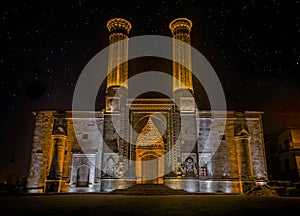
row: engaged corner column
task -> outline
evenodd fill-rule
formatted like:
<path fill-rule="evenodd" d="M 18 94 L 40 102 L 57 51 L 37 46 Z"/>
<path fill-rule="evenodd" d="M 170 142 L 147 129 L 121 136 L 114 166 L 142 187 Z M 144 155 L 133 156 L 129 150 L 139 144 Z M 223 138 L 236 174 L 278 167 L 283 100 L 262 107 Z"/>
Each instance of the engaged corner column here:
<path fill-rule="evenodd" d="M 58 169 L 57 171 L 59 179 L 61 179 L 63 170 L 63 166 L 65 151 L 65 145 L 66 135 L 52 135 L 53 143 L 54 141 L 54 146 L 56 147 L 57 157 L 55 162 L 53 163 L 57 163 L 58 167 Z"/>
<path fill-rule="evenodd" d="M 237 154 L 238 170 L 239 179 L 242 180 L 252 180 L 253 178 L 253 172 L 251 160 L 250 147 L 250 137 L 248 132 L 244 129 L 238 134 L 240 135 L 235 136 L 234 140 L 236 145 Z"/>
<path fill-rule="evenodd" d="M 61 184 L 63 169 L 63 165 L 65 153 L 65 145 L 66 135 L 62 134 L 55 134 L 57 135 L 52 135 L 52 150 L 50 154 L 50 167 L 49 174 L 47 178 L 48 184 L 52 184 L 54 185 L 50 187 L 53 189 L 49 189 L 53 192 L 60 192 L 61 190 Z M 51 190 L 56 190 L 54 191 Z"/>

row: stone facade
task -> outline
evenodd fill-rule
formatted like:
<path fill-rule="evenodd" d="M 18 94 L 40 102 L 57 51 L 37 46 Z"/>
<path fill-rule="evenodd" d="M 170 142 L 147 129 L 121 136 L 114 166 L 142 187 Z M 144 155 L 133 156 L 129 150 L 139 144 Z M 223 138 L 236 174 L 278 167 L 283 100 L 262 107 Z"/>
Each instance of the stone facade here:
<path fill-rule="evenodd" d="M 128 98 L 128 64 L 121 64 L 128 58 L 128 45 L 127 38 L 132 25 L 126 20 L 117 18 L 109 21 L 107 25 L 110 33 L 110 43 L 114 43 L 109 48 L 108 80 L 105 98 L 105 108 L 101 111 L 38 111 L 34 112 L 36 118 L 27 188 L 30 193 L 53 192 L 110 192 L 117 189 L 124 189 L 137 184 L 164 184 L 174 189 L 180 189 L 190 192 L 207 192 L 242 193 L 259 183 L 265 183 L 267 179 L 263 137 L 262 112 L 211 111 L 199 110 L 195 107 L 191 67 L 191 51 L 188 46 L 182 46 L 182 42 L 189 44 L 192 22 L 185 18 L 178 18 L 170 23 L 173 39 L 174 58 L 177 63 L 173 63 L 173 98 Z"/>
<path fill-rule="evenodd" d="M 28 179 L 28 191 L 33 193 L 54 191 L 59 192 L 109 192 L 116 189 L 123 189 L 133 185 L 141 183 L 142 167 L 138 162 L 143 154 L 153 155 L 157 154 L 156 157 L 162 157 L 165 152 L 169 152 L 163 156 L 164 161 L 160 162 L 155 169 L 157 174 L 147 183 L 164 184 L 174 189 L 182 189 L 192 192 L 213 192 L 240 193 L 252 186 L 259 183 L 267 182 L 267 173 L 264 152 L 264 142 L 262 134 L 261 112 L 249 112 L 239 113 L 230 111 L 226 112 L 226 124 L 224 133 L 219 133 L 218 124 L 214 124 L 214 128 L 210 127 L 213 120 L 218 122 L 219 118 L 210 118 L 210 111 L 197 111 L 195 117 L 197 136 L 197 142 L 195 148 L 190 152 L 184 152 L 184 144 L 189 141 L 180 137 L 180 147 L 176 146 L 176 139 L 172 139 L 177 128 L 171 126 L 175 119 L 174 104 L 170 99 L 145 100 L 140 99 L 131 105 L 130 114 L 132 121 L 132 125 L 136 125 L 135 130 L 141 132 L 152 118 L 151 124 L 155 126 L 158 133 L 164 129 L 163 120 L 167 123 L 167 133 L 161 135 L 162 147 L 139 147 L 138 138 L 131 134 L 132 145 L 128 143 L 120 147 L 119 135 L 110 125 L 108 130 L 116 134 L 114 139 L 116 143 L 112 149 L 108 148 L 110 143 L 104 145 L 102 137 L 105 126 L 105 113 L 96 111 L 96 122 L 83 114 L 75 121 L 72 117 L 72 112 L 41 111 L 35 112 L 36 122 L 32 147 L 31 162 Z M 207 142 L 209 132 L 211 132 L 213 140 L 220 143 L 216 150 L 211 144 L 215 141 Z M 57 127 L 65 127 L 63 134 L 58 134 Z M 193 164 L 187 164 L 187 157 L 192 158 Z M 75 136 L 74 121 L 78 126 Z"/>

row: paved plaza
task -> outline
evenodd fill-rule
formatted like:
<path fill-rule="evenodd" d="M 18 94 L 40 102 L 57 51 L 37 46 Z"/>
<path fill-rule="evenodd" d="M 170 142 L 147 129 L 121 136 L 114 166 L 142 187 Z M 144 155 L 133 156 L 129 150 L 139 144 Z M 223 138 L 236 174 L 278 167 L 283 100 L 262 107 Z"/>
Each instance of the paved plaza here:
<path fill-rule="evenodd" d="M 295 212 L 300 211 L 300 197 L 266 196 L 230 195 L 205 195 L 201 194 L 181 195 L 150 195 L 146 196 L 130 195 L 96 194 L 42 194 L 40 195 L 4 195 L 0 196 L 0 202 L 2 212 L 7 212 L 6 215 L 51 215 L 55 216 L 60 215 L 143 215 L 203 215 L 207 216 L 212 215 L 267 215 L 271 215 L 276 213 L 276 215 L 295 215 Z"/>

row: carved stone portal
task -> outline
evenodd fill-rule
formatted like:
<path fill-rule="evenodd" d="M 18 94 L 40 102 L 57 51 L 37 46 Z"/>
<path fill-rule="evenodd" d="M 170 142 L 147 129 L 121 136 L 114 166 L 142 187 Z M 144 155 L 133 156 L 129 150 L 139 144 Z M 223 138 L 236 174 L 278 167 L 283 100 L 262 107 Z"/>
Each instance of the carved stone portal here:
<path fill-rule="evenodd" d="M 138 137 L 136 145 L 136 168 L 137 184 L 163 184 L 164 166 L 164 143 L 163 138 L 155 125 L 150 117 L 148 121 L 142 130 Z"/>

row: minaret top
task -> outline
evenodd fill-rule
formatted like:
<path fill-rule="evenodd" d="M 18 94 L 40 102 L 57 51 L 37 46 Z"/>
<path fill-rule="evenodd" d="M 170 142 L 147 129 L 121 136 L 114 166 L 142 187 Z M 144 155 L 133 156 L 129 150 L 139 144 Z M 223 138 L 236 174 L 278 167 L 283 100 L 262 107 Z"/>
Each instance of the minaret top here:
<path fill-rule="evenodd" d="M 189 19 L 185 18 L 176 18 L 178 19 L 174 19 L 169 25 L 170 30 L 173 32 L 176 30 L 185 29 L 183 30 L 188 30 L 190 32 L 192 27 L 192 23 Z"/>
<path fill-rule="evenodd" d="M 131 26 L 130 22 L 125 19 L 121 18 L 114 18 L 110 20 L 107 23 L 107 27 L 110 33 L 118 32 L 122 31 L 126 31 L 124 33 L 130 34 L 129 33 L 130 31 L 132 26 Z"/>

